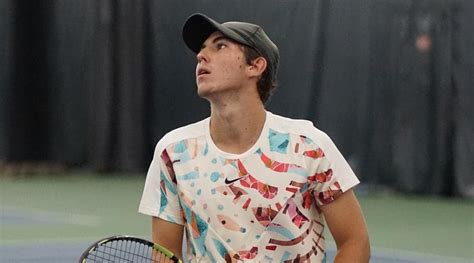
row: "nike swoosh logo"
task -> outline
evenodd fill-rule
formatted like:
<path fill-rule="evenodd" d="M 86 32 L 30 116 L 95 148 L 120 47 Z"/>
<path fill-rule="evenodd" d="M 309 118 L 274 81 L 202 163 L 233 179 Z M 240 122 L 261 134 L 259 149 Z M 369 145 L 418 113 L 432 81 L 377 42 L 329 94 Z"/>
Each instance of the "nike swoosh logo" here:
<path fill-rule="evenodd" d="M 244 177 L 240 177 L 235 179 L 229 180 L 227 179 L 229 178 L 225 178 L 225 184 L 230 184 L 242 179 Z"/>

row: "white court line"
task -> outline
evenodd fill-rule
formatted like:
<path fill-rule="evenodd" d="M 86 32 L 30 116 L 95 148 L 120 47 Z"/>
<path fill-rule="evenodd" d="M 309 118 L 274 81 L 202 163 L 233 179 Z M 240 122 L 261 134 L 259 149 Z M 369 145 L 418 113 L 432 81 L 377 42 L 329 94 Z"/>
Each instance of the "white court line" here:
<path fill-rule="evenodd" d="M 429 253 L 412 251 L 410 250 L 398 249 L 390 248 L 386 248 L 371 246 L 371 251 L 372 257 L 390 258 L 397 259 L 404 261 L 431 262 L 429 263 L 474 263 L 474 259 L 463 258 L 459 257 L 445 256 L 437 255 Z M 336 244 L 332 241 L 326 241 L 326 248 L 335 251 L 336 249 Z"/>
<path fill-rule="evenodd" d="M 45 246 L 52 245 L 57 245 L 57 243 L 70 244 L 91 244 L 97 241 L 109 236 L 113 236 L 113 234 L 108 235 L 92 236 L 71 237 L 67 237 L 35 238 L 30 238 L 16 239 L 12 241 L 8 241 L 1 243 L 0 241 L 0 246 L 24 246 L 25 244 L 29 244 Z M 128 233 L 122 234 L 118 233 L 117 235 L 128 235 L 137 237 L 150 240 L 150 237 L 137 234 L 132 234 Z"/>
<path fill-rule="evenodd" d="M 101 218 L 96 216 L 70 213 L 58 212 L 54 212 L 42 210 L 32 209 L 24 209 L 8 207 L 2 207 L 1 212 L 0 219 L 6 215 L 12 215 L 21 219 L 27 220 L 24 224 L 29 224 L 32 220 L 31 224 L 38 223 L 57 223 L 75 225 L 83 226 L 96 227 L 101 225 Z M 8 225 L 8 223 L 2 223 L 3 226 Z"/>

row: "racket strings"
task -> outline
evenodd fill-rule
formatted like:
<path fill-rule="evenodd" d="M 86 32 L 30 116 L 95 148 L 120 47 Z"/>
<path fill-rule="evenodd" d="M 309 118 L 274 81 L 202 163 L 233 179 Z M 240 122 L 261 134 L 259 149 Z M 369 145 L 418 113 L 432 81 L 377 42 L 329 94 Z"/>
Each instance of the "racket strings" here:
<path fill-rule="evenodd" d="M 162 253 L 145 244 L 139 243 L 134 241 L 124 240 L 118 240 L 120 241 L 115 241 L 103 243 L 98 245 L 95 250 L 88 255 L 86 259 L 86 262 L 145 262 L 159 262 L 167 257 Z"/>

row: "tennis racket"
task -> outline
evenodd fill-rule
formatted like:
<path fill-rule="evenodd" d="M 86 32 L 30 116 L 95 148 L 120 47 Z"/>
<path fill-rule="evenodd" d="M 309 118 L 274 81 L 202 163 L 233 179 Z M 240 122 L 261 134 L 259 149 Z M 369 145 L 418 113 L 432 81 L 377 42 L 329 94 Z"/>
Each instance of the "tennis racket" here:
<path fill-rule="evenodd" d="M 79 263 L 98 262 L 170 262 L 183 262 L 175 256 L 171 251 L 159 245 L 140 238 L 129 236 L 119 235 L 102 239 L 91 245 L 82 255 L 79 260 Z"/>

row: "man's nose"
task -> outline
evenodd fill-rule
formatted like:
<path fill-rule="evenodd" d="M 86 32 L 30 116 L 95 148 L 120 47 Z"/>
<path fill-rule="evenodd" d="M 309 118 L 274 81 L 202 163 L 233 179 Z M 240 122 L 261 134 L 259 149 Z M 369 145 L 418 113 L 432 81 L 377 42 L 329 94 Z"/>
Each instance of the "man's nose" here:
<path fill-rule="evenodd" d="M 196 55 L 198 63 L 201 63 L 203 61 L 208 62 L 208 58 L 206 54 L 205 55 L 205 50 L 204 48 L 200 50 L 200 52 Z"/>

